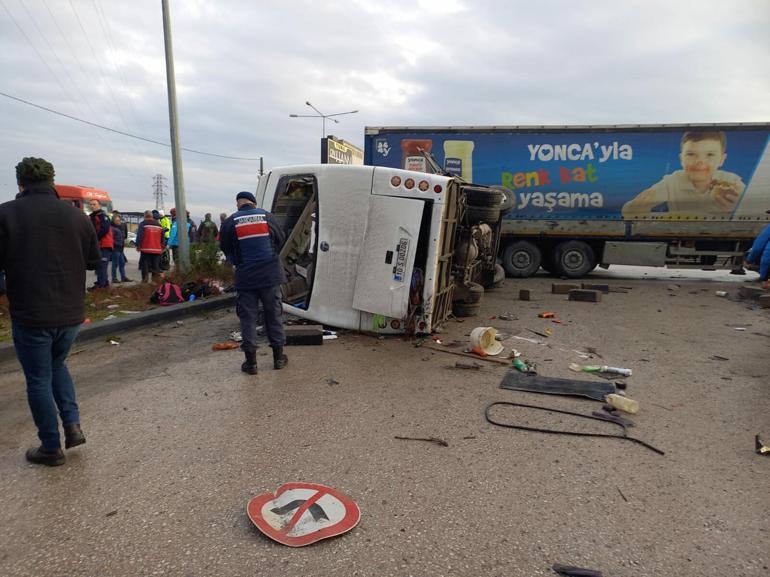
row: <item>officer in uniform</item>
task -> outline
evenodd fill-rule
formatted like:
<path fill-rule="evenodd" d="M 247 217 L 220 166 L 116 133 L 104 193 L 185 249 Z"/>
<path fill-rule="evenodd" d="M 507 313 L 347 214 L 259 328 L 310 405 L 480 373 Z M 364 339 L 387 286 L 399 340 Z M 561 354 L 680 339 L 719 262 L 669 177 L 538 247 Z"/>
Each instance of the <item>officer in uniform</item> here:
<path fill-rule="evenodd" d="M 243 341 L 241 347 L 245 354 L 245 361 L 240 369 L 249 374 L 257 374 L 256 349 L 256 329 L 258 302 L 262 301 L 267 336 L 273 351 L 274 369 L 283 369 L 289 361 L 283 351 L 285 340 L 282 319 L 282 302 L 281 285 L 288 281 L 279 256 L 286 237 L 272 214 L 256 206 L 256 198 L 251 192 L 243 191 L 236 195 L 237 211 L 224 221 L 220 231 L 220 248 L 235 268 L 235 287 L 238 292 L 236 310 L 240 322 Z"/>

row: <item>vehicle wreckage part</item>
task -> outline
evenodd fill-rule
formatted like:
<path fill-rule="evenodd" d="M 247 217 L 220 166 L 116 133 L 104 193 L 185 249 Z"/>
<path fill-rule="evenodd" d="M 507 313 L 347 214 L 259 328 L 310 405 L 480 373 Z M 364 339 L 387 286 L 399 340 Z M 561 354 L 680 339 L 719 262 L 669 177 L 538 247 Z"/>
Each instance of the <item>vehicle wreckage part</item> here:
<path fill-rule="evenodd" d="M 500 212 L 499 208 L 470 206 L 469 204 L 466 209 L 466 219 L 469 224 L 485 223 L 489 222 L 494 223 L 500 218 Z"/>
<path fill-rule="evenodd" d="M 502 265 L 507 275 L 516 278 L 522 278 L 531 276 L 537 272 L 541 265 L 542 257 L 540 249 L 534 244 L 528 241 L 518 241 L 507 245 L 502 254 Z"/>
<path fill-rule="evenodd" d="M 665 452 L 639 439 L 628 436 L 627 428 L 621 423 L 579 413 L 551 408 L 504 401 L 497 401 L 487 405 L 484 412 L 485 418 L 489 423 L 501 427 L 534 432 L 575 436 L 602 438 L 613 438 L 623 440 L 628 440 L 638 444 L 661 455 L 665 455 Z M 506 406 L 537 410 L 573 416 L 586 419 L 609 423 L 621 427 L 623 433 L 619 435 L 610 434 L 573 431 L 555 430 L 500 422 L 493 419 L 490 415 L 490 410 L 496 406 Z"/>
<path fill-rule="evenodd" d="M 598 401 L 604 402 L 607 395 L 616 393 L 614 384 L 610 382 L 576 380 L 572 379 L 555 378 L 543 376 L 525 375 L 510 369 L 501 380 L 500 388 L 506 389 L 540 393 L 583 397 Z"/>
<path fill-rule="evenodd" d="M 459 317 L 469 317 L 477 315 L 480 309 L 480 303 L 466 303 L 457 301 L 453 303 L 452 308 L 454 316 Z"/>
<path fill-rule="evenodd" d="M 504 193 L 500 190 L 489 187 L 481 187 L 467 186 L 463 188 L 466 196 L 466 202 L 469 207 L 491 207 L 495 208 L 499 211 L 505 198 Z"/>

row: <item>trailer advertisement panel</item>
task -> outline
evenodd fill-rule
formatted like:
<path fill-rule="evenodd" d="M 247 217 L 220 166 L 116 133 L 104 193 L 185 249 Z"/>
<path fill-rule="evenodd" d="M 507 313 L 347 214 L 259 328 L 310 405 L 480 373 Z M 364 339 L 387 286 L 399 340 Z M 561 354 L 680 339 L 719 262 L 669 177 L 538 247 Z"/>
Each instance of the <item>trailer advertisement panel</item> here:
<path fill-rule="evenodd" d="M 431 169 L 424 155 L 430 152 L 444 170 L 472 182 L 489 185 L 503 185 L 515 193 L 515 206 L 509 217 L 534 219 L 634 219 L 700 220 L 767 219 L 770 208 L 770 156 L 768 150 L 769 129 L 762 126 L 756 129 L 721 130 L 717 127 L 688 127 L 662 130 L 580 130 L 516 131 L 452 130 L 366 129 L 365 164 L 426 171 Z"/>

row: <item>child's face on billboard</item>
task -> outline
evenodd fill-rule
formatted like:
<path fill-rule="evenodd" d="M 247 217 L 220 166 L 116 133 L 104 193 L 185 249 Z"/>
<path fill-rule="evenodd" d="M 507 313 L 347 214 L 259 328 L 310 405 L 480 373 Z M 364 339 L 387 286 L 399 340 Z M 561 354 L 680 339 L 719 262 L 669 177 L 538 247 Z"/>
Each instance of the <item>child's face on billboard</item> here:
<path fill-rule="evenodd" d="M 696 183 L 710 182 L 714 177 L 714 173 L 724 162 L 726 155 L 722 151 L 720 140 L 702 140 L 696 142 L 692 141 L 688 141 L 683 144 L 680 159 L 684 170 L 691 182 Z"/>

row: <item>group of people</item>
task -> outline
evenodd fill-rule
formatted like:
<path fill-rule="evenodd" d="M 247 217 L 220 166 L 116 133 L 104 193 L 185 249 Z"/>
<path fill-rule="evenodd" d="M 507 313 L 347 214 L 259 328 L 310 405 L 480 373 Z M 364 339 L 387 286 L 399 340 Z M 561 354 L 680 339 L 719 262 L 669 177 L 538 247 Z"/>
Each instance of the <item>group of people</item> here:
<path fill-rule="evenodd" d="M 91 201 L 91 217 L 59 200 L 54 184 L 54 166 L 44 159 L 28 157 L 16 165 L 16 175 L 19 192 L 15 200 L 0 204 L 0 270 L 5 272 L 14 346 L 26 380 L 28 402 L 41 444 L 26 451 L 26 459 L 31 463 L 49 466 L 63 465 L 66 461 L 59 426 L 60 420 L 64 434 L 64 450 L 85 444 L 73 380 L 66 365 L 67 356 L 85 318 L 85 288 L 86 270 L 96 270 L 105 287 L 107 264 L 111 260 L 126 281 L 124 256 L 113 257 L 117 251 L 122 256 L 126 235 L 119 213 L 110 220 L 97 201 Z M 283 350 L 285 339 L 282 321 L 281 285 L 287 280 L 279 256 L 286 237 L 273 215 L 257 207 L 254 194 L 243 191 L 236 195 L 237 211 L 229 217 L 222 215 L 219 231 L 208 215 L 198 230 L 198 240 L 211 243 L 219 236 L 219 246 L 235 269 L 235 287 L 238 292 L 236 309 L 241 325 L 245 358 L 240 370 L 252 375 L 257 373 L 256 323 L 259 303 L 263 305 L 267 337 L 273 350 L 273 369 L 284 369 L 289 361 Z M 159 270 L 160 256 L 166 246 L 173 247 L 175 210 L 169 223 L 160 212 L 147 211 L 137 233 L 137 242 L 143 273 Z"/>
<path fill-rule="evenodd" d="M 179 257 L 179 239 L 177 227 L 176 208 L 170 210 L 170 218 L 161 210 L 145 211 L 143 219 L 140 223 L 136 232 L 136 249 L 140 254 L 139 268 L 143 282 L 149 282 L 151 274 L 153 282 L 157 282 L 164 268 L 162 255 L 169 249 L 176 265 Z M 96 232 L 101 256 L 99 264 L 96 269 L 96 281 L 89 290 L 108 288 L 108 267 L 111 263 L 111 283 L 133 282 L 126 274 L 126 265 L 125 246 L 128 240 L 128 228 L 119 211 L 113 211 L 111 219 L 106 213 L 98 200 L 90 200 L 89 205 L 91 212 L 89 217 Z M 212 220 L 211 214 L 207 213 L 203 221 L 197 227 L 187 211 L 187 230 L 190 243 L 215 243 L 219 237 L 219 228 Z M 222 212 L 220 219 L 222 223 L 228 216 Z"/>

